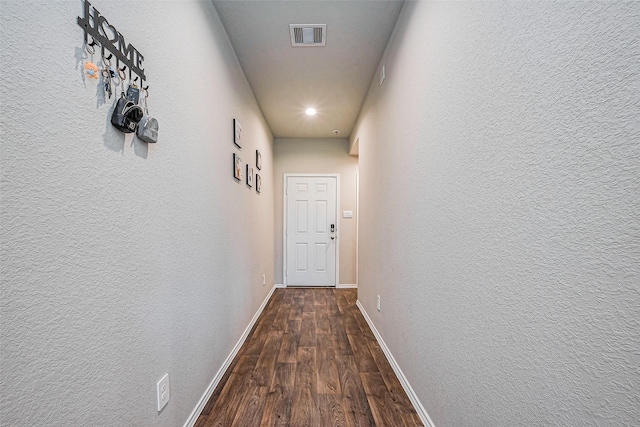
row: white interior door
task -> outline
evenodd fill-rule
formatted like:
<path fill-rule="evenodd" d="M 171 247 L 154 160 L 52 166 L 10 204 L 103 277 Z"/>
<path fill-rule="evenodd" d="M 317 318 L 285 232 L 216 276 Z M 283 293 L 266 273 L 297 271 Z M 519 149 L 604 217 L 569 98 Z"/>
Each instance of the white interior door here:
<path fill-rule="evenodd" d="M 337 176 L 286 176 L 285 183 L 285 273 L 285 285 L 290 286 L 336 286 L 336 279 L 338 234 L 337 227 Z"/>

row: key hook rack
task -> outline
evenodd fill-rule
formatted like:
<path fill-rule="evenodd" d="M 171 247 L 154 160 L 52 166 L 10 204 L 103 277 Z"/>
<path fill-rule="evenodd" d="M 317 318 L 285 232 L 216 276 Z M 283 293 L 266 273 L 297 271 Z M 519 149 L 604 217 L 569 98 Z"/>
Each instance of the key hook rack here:
<path fill-rule="evenodd" d="M 127 44 L 123 35 L 111 24 L 107 20 L 89 1 L 84 0 L 83 8 L 84 16 L 77 18 L 78 25 L 83 28 L 85 45 L 95 48 L 95 44 L 99 44 L 101 48 L 102 57 L 108 60 L 115 56 L 116 60 L 116 69 L 125 71 L 120 64 L 129 70 L 129 80 L 132 80 L 133 73 L 140 78 L 142 84 L 146 79 L 143 66 L 144 58 L 142 54 L 131 44 Z M 110 52 L 110 56 L 105 56 L 105 49 Z M 89 43 L 89 36 L 91 36 L 91 43 Z"/>

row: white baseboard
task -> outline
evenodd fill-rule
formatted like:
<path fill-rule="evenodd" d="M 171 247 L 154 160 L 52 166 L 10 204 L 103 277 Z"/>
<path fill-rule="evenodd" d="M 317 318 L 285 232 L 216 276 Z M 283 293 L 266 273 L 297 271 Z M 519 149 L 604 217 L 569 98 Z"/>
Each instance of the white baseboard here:
<path fill-rule="evenodd" d="M 259 317 L 269 301 L 273 293 L 278 285 L 274 285 L 264 300 L 240 338 L 216 374 L 200 400 L 195 408 L 192 412 L 183 427 L 193 427 L 206 404 L 228 368 L 242 346 Z"/>
<path fill-rule="evenodd" d="M 339 285 L 335 286 L 337 288 L 357 288 L 357 284 L 337 284 Z M 275 284 L 275 288 L 285 288 L 287 287 L 283 284 Z M 328 286 L 318 286 L 321 287 L 332 287 L 327 285 Z M 309 286 L 309 288 L 313 288 L 315 286 Z"/>
<path fill-rule="evenodd" d="M 423 424 L 428 427 L 435 427 L 435 426 L 409 383 L 386 344 L 362 305 L 359 300 L 356 303 L 362 314 L 372 331 L 376 339 L 381 347 L 391 366 L 408 396 Z"/>
<path fill-rule="evenodd" d="M 335 287 L 338 288 L 356 288 L 358 287 L 357 284 L 339 284 Z"/>

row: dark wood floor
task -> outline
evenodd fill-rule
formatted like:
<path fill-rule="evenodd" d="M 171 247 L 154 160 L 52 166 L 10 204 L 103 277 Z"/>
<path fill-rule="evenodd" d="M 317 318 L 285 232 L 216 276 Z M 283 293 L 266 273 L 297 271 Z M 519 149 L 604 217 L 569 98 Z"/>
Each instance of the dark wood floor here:
<path fill-rule="evenodd" d="M 230 426 L 289 426 L 293 427 L 364 426 L 423 426 L 374 336 L 356 305 L 356 289 L 302 289 L 290 288 L 276 290 L 249 336 L 197 420 L 195 427 Z"/>

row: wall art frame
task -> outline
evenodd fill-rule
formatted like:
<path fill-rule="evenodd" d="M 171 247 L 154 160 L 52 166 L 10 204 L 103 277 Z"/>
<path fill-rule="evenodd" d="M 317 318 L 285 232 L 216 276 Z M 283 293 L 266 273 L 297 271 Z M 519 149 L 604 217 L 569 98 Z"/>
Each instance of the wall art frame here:
<path fill-rule="evenodd" d="M 256 168 L 259 170 L 263 169 L 262 168 L 262 156 L 260 151 L 258 150 L 256 150 Z"/>
<path fill-rule="evenodd" d="M 248 164 L 246 164 L 246 182 L 247 186 L 252 187 L 253 185 L 253 179 L 254 169 Z"/>
<path fill-rule="evenodd" d="M 233 155 L 234 173 L 234 177 L 235 179 L 240 181 L 242 180 L 243 164 L 242 159 L 239 154 L 235 153 Z"/>
<path fill-rule="evenodd" d="M 242 148 L 242 128 L 240 123 L 239 120 L 234 118 L 233 121 L 233 125 L 234 143 L 238 148 Z"/>

